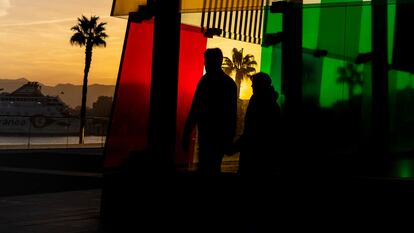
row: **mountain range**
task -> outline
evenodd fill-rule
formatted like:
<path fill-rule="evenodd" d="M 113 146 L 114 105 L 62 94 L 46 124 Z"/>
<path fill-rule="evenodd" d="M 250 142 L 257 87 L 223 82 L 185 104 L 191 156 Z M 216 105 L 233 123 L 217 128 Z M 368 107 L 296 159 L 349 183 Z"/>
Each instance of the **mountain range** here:
<path fill-rule="evenodd" d="M 43 84 L 39 82 L 41 90 L 44 95 L 55 96 L 59 96 L 62 101 L 72 108 L 74 108 L 81 105 L 82 91 L 82 85 L 66 84 L 58 84 L 54 86 L 48 86 Z M 87 104 L 88 107 L 92 107 L 92 104 L 97 100 L 99 96 L 108 96 L 112 97 L 114 94 L 115 86 L 113 85 L 91 84 L 93 85 L 88 85 Z M 0 93 L 6 92 L 10 93 L 28 82 L 33 82 L 25 78 L 21 78 L 19 79 L 0 79 Z"/>

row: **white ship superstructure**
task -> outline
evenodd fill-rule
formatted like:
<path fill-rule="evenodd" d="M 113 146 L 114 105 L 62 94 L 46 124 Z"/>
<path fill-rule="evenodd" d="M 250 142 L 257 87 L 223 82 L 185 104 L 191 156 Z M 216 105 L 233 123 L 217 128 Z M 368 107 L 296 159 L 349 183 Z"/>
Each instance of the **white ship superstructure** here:
<path fill-rule="evenodd" d="M 76 134 L 79 127 L 79 119 L 69 115 L 69 107 L 57 96 L 45 96 L 41 91 L 41 86 L 36 82 L 29 82 L 11 93 L 4 93 L 0 94 L 0 134 L 30 134 L 34 135 L 38 134 L 45 135 L 54 135 L 59 134 L 63 135 L 70 134 Z"/>

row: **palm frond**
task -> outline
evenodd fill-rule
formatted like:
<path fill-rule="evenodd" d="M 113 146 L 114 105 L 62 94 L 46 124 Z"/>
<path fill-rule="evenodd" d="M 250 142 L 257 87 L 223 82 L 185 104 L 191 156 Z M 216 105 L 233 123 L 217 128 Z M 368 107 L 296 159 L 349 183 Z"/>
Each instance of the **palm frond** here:
<path fill-rule="evenodd" d="M 85 45 L 86 44 L 86 40 L 85 35 L 80 32 L 76 32 L 78 33 L 73 34 L 70 39 L 70 43 L 73 45 L 79 45 L 81 47 Z"/>
<path fill-rule="evenodd" d="M 224 57 L 223 61 L 222 68 L 225 73 L 229 75 L 233 72 L 235 68 L 233 63 L 228 57 Z"/>
<path fill-rule="evenodd" d="M 253 60 L 248 61 L 243 63 L 244 66 L 249 67 L 256 66 L 257 64 L 257 62 Z"/>
<path fill-rule="evenodd" d="M 101 33 L 105 31 L 105 28 L 106 22 L 102 23 L 100 23 L 96 26 L 94 32 L 95 30 L 96 35 L 97 34 Z"/>
<path fill-rule="evenodd" d="M 98 16 L 91 16 L 90 21 L 91 25 L 94 25 L 96 27 L 97 22 L 99 18 Z"/>
<path fill-rule="evenodd" d="M 247 55 L 243 57 L 243 63 L 248 63 L 249 61 L 253 61 L 254 60 L 254 56 L 250 54 L 247 54 Z"/>
<path fill-rule="evenodd" d="M 82 32 L 81 27 L 80 29 L 79 25 L 74 25 L 76 26 L 73 26 L 70 30 L 77 32 Z"/>
<path fill-rule="evenodd" d="M 100 46 L 105 47 L 106 47 L 106 41 L 101 37 L 95 37 L 93 40 L 93 45 L 95 46 L 102 47 Z"/>
<path fill-rule="evenodd" d="M 255 72 L 256 72 L 256 68 L 252 67 L 246 67 L 246 73 L 249 74 Z"/>
<path fill-rule="evenodd" d="M 235 48 L 233 50 L 233 54 L 232 58 L 233 58 L 232 60 L 235 66 L 239 68 L 240 68 L 243 60 L 243 49 L 240 50 L 240 51 Z"/>
<path fill-rule="evenodd" d="M 232 54 L 239 53 L 239 49 L 238 51 L 237 48 L 233 48 L 232 50 Z"/>
<path fill-rule="evenodd" d="M 234 66 L 232 61 L 227 57 L 224 57 L 223 60 L 223 65 L 225 66 L 229 66 L 233 67 Z"/>
<path fill-rule="evenodd" d="M 105 28 L 106 22 L 102 22 L 98 23 L 99 17 L 97 16 L 92 16 L 89 18 L 83 15 L 76 20 L 78 20 L 77 24 L 70 29 L 75 32 L 70 39 L 70 43 L 73 45 L 78 45 L 83 46 L 87 44 L 92 46 L 96 46 L 100 47 L 101 46 L 106 47 L 106 43 L 105 39 L 109 36 L 105 32 Z"/>
<path fill-rule="evenodd" d="M 82 32 L 86 34 L 89 33 L 90 26 L 90 22 L 89 19 L 84 16 L 81 17 L 83 18 L 78 18 L 78 24 Z"/>

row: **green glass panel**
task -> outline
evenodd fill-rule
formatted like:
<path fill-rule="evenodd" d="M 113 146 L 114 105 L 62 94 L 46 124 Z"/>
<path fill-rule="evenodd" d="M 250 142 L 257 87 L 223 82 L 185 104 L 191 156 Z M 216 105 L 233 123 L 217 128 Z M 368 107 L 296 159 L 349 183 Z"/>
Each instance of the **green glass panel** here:
<path fill-rule="evenodd" d="M 361 117 L 361 138 L 362 144 L 366 143 L 370 143 L 367 141 L 363 141 L 371 137 L 372 121 L 372 68 L 371 63 L 366 63 L 368 64 L 361 65 L 362 81 L 363 81 L 362 86 L 361 93 L 362 91 L 362 99 L 361 104 L 362 102 Z"/>
<path fill-rule="evenodd" d="M 396 95 L 397 75 L 398 71 L 392 70 L 391 70 L 388 77 L 389 79 L 389 87 L 388 85 L 389 93 L 389 104 L 390 122 L 391 142 L 391 148 L 395 149 L 396 143 L 397 145 L 396 141 L 398 141 L 397 133 L 398 124 L 396 120 L 398 118 L 396 112 Z"/>
<path fill-rule="evenodd" d="M 328 3 L 348 3 L 355 2 L 359 2 L 362 0 L 321 0 L 321 4 Z"/>
<path fill-rule="evenodd" d="M 364 53 L 371 52 L 372 50 L 371 36 L 372 34 L 372 22 L 371 5 L 363 5 L 365 6 L 361 6 L 362 10 L 362 16 L 360 32 L 360 36 L 359 53 Z"/>
<path fill-rule="evenodd" d="M 364 96 L 366 100 L 369 100 L 369 102 L 365 103 L 364 106 L 366 108 L 370 108 L 371 106 L 370 98 L 372 97 L 372 68 L 371 63 L 365 63 L 367 64 L 360 65 L 358 70 L 362 75 L 362 87 L 361 92 Z"/>
<path fill-rule="evenodd" d="M 281 46 L 279 45 L 275 45 L 277 46 L 273 46 L 272 61 L 273 63 L 272 68 L 270 72 L 270 76 L 272 77 L 272 83 L 274 87 L 278 92 L 282 94 L 283 93 L 281 89 L 281 77 L 282 63 L 281 65 L 282 59 L 281 60 L 282 54 Z"/>
<path fill-rule="evenodd" d="M 347 86 L 343 83 L 338 83 L 337 79 L 339 78 L 338 68 L 344 66 L 344 61 L 336 59 L 330 58 L 325 58 L 323 61 L 323 65 L 321 82 L 320 105 L 322 107 L 332 107 L 337 101 L 345 99 L 349 97 L 347 96 L 348 90 Z"/>
<path fill-rule="evenodd" d="M 361 36 L 360 34 L 361 30 L 362 14 L 363 7 L 361 6 L 355 6 L 351 7 L 347 7 L 346 10 L 346 24 L 345 28 L 346 32 L 345 36 L 344 47 L 345 51 L 344 56 L 347 57 L 351 58 L 352 60 L 356 58 L 359 52 L 360 40 Z"/>
<path fill-rule="evenodd" d="M 401 160 L 396 163 L 396 175 L 401 178 L 409 178 L 413 177 L 413 162 L 410 160 Z"/>
<path fill-rule="evenodd" d="M 362 3 L 360 4 L 337 4 L 321 5 L 319 25 L 318 48 L 323 49 L 328 51 L 328 56 L 344 59 L 352 61 L 355 59 L 359 52 L 359 44 L 361 27 L 362 11 Z"/>
<path fill-rule="evenodd" d="M 329 8 L 325 8 L 321 9 L 321 17 L 320 15 L 321 20 L 319 28 L 319 34 L 320 34 L 318 42 L 318 48 L 327 50 L 330 56 L 334 55 L 342 57 L 344 50 L 345 26 L 345 13 L 343 8 L 339 8 L 335 7 Z"/>
<path fill-rule="evenodd" d="M 303 94 L 304 102 L 308 105 L 315 106 L 319 106 L 320 93 L 321 83 L 322 72 L 323 58 L 321 57 L 314 57 L 312 53 L 303 53 L 303 80 L 302 78 L 303 86 Z"/>
<path fill-rule="evenodd" d="M 262 46 L 261 55 L 261 64 L 260 71 L 263 72 L 267 73 L 271 76 L 272 80 L 272 83 L 275 89 L 280 93 L 282 93 L 281 90 L 281 50 L 280 45 L 273 45 L 275 46 L 263 47 Z"/>
<path fill-rule="evenodd" d="M 260 71 L 267 73 L 271 76 L 273 85 L 278 92 L 281 93 L 281 49 L 281 45 L 280 44 L 267 47 L 262 47 L 261 54 L 261 64 Z M 270 9 L 266 9 L 264 19 L 264 27 L 263 38 L 267 34 L 281 32 L 282 30 L 282 14 L 274 14 L 270 13 Z"/>
<path fill-rule="evenodd" d="M 413 88 L 413 84 L 414 80 L 413 79 L 413 75 L 407 72 L 398 71 L 394 73 L 397 75 L 395 76 L 396 84 L 396 91 L 402 90 L 404 89 Z"/>
<path fill-rule="evenodd" d="M 412 133 L 414 130 L 414 105 L 413 101 L 414 97 L 414 75 L 407 72 L 393 70 L 389 72 L 389 103 L 390 115 L 391 145 L 394 151 L 411 151 L 414 146 L 414 134 Z"/>
<path fill-rule="evenodd" d="M 394 70 L 390 70 L 389 75 L 389 105 L 390 115 L 391 147 L 394 152 L 404 152 L 409 151 L 411 152 L 414 147 L 414 133 L 413 135 L 414 127 L 414 76 L 412 73 Z M 397 7 L 394 2 L 388 5 L 388 63 L 392 64 L 394 49 L 396 14 Z M 397 163 L 396 170 L 396 176 L 403 178 L 414 177 L 414 164 L 407 160 L 402 160 Z"/>
<path fill-rule="evenodd" d="M 266 47 L 262 46 L 261 53 L 261 61 L 260 70 L 261 72 L 270 73 L 271 67 L 271 62 L 272 48 L 270 47 Z M 269 17 L 270 13 L 269 9 L 265 9 L 264 13 L 263 28 L 263 36 L 261 37 L 264 37 L 269 29 L 267 28 L 272 27 L 271 24 L 277 24 L 276 22 L 272 23 L 273 22 L 269 22 Z"/>
<path fill-rule="evenodd" d="M 274 33 L 281 32 L 282 30 L 282 14 L 278 13 L 270 13 L 270 9 L 266 9 L 265 11 L 264 18 L 264 27 L 263 25 L 264 34 L 270 33 Z"/>
<path fill-rule="evenodd" d="M 394 39 L 395 20 L 396 10 L 396 5 L 394 4 L 389 4 L 388 7 L 388 63 L 391 64 L 392 62 L 393 47 Z"/>
<path fill-rule="evenodd" d="M 272 47 L 262 47 L 261 50 L 261 59 L 260 70 L 261 72 L 270 73 L 271 69 L 272 61 L 271 62 L 272 50 L 273 52 Z"/>
<path fill-rule="evenodd" d="M 303 48 L 314 49 L 318 48 L 317 47 L 319 23 L 320 9 L 320 7 L 316 6 L 312 6 L 314 7 L 307 7 L 303 8 L 303 38 L 302 42 L 303 44 Z"/>

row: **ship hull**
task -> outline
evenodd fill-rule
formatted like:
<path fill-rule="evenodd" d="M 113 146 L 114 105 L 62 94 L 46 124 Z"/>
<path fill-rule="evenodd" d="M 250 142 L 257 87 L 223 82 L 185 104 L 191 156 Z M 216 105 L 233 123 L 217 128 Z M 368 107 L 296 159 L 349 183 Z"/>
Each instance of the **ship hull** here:
<path fill-rule="evenodd" d="M 48 117 L 40 115 L 30 116 L 31 117 L 23 116 L 0 116 L 0 135 L 30 135 L 34 136 L 38 135 L 41 136 L 64 135 L 77 135 L 79 132 L 79 118 L 58 118 Z"/>

